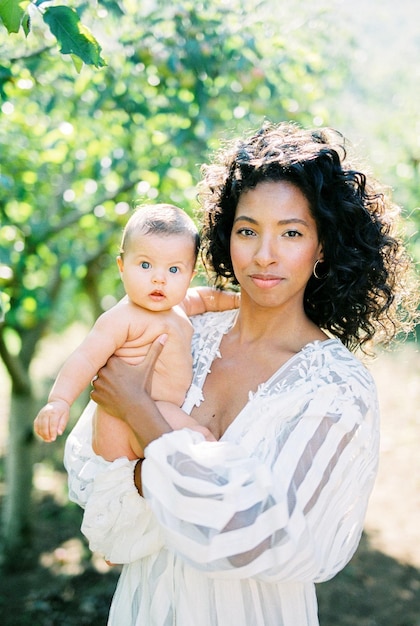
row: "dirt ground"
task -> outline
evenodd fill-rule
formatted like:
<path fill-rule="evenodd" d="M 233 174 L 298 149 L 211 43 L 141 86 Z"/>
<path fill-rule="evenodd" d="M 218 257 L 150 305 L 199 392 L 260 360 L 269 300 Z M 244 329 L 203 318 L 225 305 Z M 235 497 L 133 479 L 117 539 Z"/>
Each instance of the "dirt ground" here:
<path fill-rule="evenodd" d="M 382 438 L 379 476 L 370 503 L 363 538 L 358 551 L 347 567 L 331 581 L 318 586 L 321 626 L 420 626 L 420 453 L 420 358 L 418 348 L 409 345 L 396 353 L 380 355 L 376 361 L 369 365 L 377 381 L 382 412 Z M 15 573 L 1 574 L 0 593 L 0 625 L 5 626 L 104 626 L 119 569 L 107 567 L 99 556 L 91 555 L 79 531 L 81 514 L 76 506 L 67 502 L 66 479 L 60 467 L 61 449 L 57 446 L 53 463 L 39 446 L 39 460 L 35 468 L 35 501 L 33 514 L 36 528 L 32 547 L 17 565 Z"/>

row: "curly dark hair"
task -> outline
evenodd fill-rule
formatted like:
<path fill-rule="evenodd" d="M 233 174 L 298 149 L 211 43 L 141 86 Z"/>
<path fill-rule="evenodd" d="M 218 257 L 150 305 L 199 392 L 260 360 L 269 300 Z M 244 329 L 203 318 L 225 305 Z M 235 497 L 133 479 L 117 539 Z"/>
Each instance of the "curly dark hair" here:
<path fill-rule="evenodd" d="M 283 123 L 278 125 L 268 124 L 248 138 L 233 142 L 220 151 L 212 164 L 203 166 L 199 195 L 202 207 L 202 258 L 216 285 L 237 284 L 230 256 L 230 238 L 236 207 L 241 194 L 263 182 L 287 181 L 297 186 L 307 199 L 317 226 L 318 236 L 323 248 L 324 259 L 315 276 L 311 277 L 305 290 L 304 305 L 307 316 L 321 328 L 340 338 L 347 347 L 354 349 L 373 339 L 387 343 L 400 331 L 408 331 L 414 323 L 416 290 L 410 287 L 410 261 L 402 241 L 394 234 L 399 208 L 393 204 L 385 189 L 371 177 L 352 167 L 348 159 L 346 142 L 341 134 L 331 129 L 306 130 L 293 123 Z"/>

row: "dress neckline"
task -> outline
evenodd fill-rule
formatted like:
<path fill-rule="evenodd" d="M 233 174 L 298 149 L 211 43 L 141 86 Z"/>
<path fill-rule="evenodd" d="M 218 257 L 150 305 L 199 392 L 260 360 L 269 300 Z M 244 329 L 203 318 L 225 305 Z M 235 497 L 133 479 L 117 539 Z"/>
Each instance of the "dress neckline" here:
<path fill-rule="evenodd" d="M 260 383 L 255 391 L 249 390 L 248 395 L 248 400 L 232 421 L 228 426 L 221 436 L 218 441 L 223 442 L 229 435 L 230 431 L 236 428 L 238 423 L 242 416 L 247 410 L 250 404 L 263 393 L 266 388 L 269 388 L 275 378 L 281 376 L 282 372 L 293 366 L 294 362 L 304 357 L 304 355 L 312 350 L 314 351 L 321 348 L 323 349 L 329 345 L 343 345 L 341 341 L 337 338 L 331 338 L 329 337 L 324 340 L 314 340 L 304 345 L 298 352 L 294 354 L 285 362 L 266 380 Z"/>
<path fill-rule="evenodd" d="M 211 332 L 200 347 L 200 353 L 195 364 L 195 369 L 194 378 L 183 407 L 189 414 L 194 406 L 199 406 L 204 399 L 203 394 L 203 388 L 207 375 L 211 370 L 211 366 L 215 358 L 222 358 L 220 351 L 220 346 L 223 336 L 229 332 L 235 323 L 239 310 L 230 310 L 223 312 L 207 313 L 199 317 L 210 316 L 216 316 L 218 323 L 213 327 L 216 332 Z M 255 391 L 249 390 L 248 395 L 248 400 L 236 417 L 221 436 L 220 440 L 223 440 L 225 434 L 237 420 L 238 418 L 248 406 L 250 401 L 263 391 L 280 374 L 310 350 L 315 350 L 326 347 L 331 344 L 343 345 L 338 338 L 328 337 L 324 340 L 318 339 L 313 340 L 304 345 L 298 352 L 294 354 L 275 370 L 269 378 L 259 384 Z"/>

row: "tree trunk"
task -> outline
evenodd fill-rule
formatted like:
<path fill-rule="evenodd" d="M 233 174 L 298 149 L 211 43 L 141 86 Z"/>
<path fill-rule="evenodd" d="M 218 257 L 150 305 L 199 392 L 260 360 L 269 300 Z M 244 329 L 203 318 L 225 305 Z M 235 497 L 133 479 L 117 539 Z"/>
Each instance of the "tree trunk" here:
<path fill-rule="evenodd" d="M 8 450 L 6 458 L 6 481 L 7 489 L 4 502 L 3 517 L 3 538 L 2 560 L 4 569 L 18 569 L 23 566 L 24 549 L 31 543 L 31 498 L 33 467 L 33 447 L 34 437 L 32 428 L 34 400 L 31 393 L 27 391 L 12 394 L 9 427 L 9 435 Z"/>

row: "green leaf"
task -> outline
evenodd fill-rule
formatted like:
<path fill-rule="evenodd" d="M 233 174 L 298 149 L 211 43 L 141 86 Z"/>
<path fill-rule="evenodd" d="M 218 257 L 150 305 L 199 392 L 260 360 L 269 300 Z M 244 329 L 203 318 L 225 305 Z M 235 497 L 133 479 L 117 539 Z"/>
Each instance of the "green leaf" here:
<path fill-rule="evenodd" d="M 74 54 L 71 54 L 71 59 L 72 57 L 73 64 L 78 74 L 80 73 L 83 66 L 83 62 L 80 57 Z"/>
<path fill-rule="evenodd" d="M 0 0 L 0 20 L 2 21 L 9 33 L 17 33 L 19 30 L 27 7 L 31 2 L 28 0 Z"/>
<path fill-rule="evenodd" d="M 0 65 L 0 100 L 6 100 L 7 98 L 6 93 L 4 88 L 6 84 L 12 81 L 12 73 L 9 68 L 4 66 Z M 5 177 L 0 174 L 0 187 L 5 187 Z"/>
<path fill-rule="evenodd" d="M 68 7 L 62 6 L 48 7 L 43 14 L 44 20 L 59 43 L 61 47 L 61 53 L 75 55 L 88 65 L 93 65 L 98 68 L 103 67 L 107 63 L 100 57 L 101 47 L 87 27 L 82 24 L 76 11 Z"/>
<path fill-rule="evenodd" d="M 22 21 L 22 28 L 26 37 L 28 37 L 31 27 L 31 20 L 29 15 L 27 14 L 25 14 Z"/>

